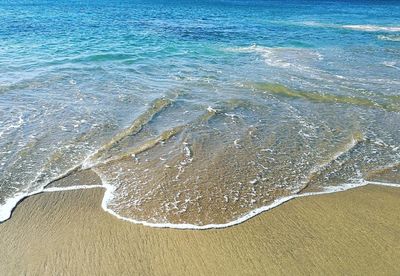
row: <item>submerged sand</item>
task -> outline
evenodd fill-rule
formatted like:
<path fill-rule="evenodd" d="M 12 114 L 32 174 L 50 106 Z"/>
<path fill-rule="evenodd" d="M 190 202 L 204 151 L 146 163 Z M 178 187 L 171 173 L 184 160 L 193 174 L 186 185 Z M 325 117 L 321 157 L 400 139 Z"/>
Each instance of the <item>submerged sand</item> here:
<path fill-rule="evenodd" d="M 0 246 L 1 250 L 0 269 L 2 275 L 213 275 L 272 275 L 287 274 L 350 275 L 400 275 L 400 188 L 366 186 L 344 192 L 295 199 L 239 225 L 226 229 L 199 231 L 150 228 L 119 220 L 101 209 L 100 203 L 105 190 L 98 189 L 43 193 L 26 199 L 16 209 L 11 219 L 0 225 Z"/>

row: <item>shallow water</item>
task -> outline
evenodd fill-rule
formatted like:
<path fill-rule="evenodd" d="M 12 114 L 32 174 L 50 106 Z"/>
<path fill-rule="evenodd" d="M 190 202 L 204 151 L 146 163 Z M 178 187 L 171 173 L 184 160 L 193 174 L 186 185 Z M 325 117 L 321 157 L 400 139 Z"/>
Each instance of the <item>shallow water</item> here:
<path fill-rule="evenodd" d="M 105 207 L 121 217 L 151 223 L 204 225 L 229 223 L 280 198 L 307 192 L 316 192 L 346 183 L 356 185 L 366 180 L 400 183 L 400 45 L 397 38 L 400 34 L 400 7 L 395 1 L 376 4 L 363 1 L 318 3 L 302 1 L 285 4 L 275 1 L 240 1 L 99 1 L 95 3 L 63 1 L 18 1 L 0 2 L 0 220 L 6 220 L 19 198 L 40 191 L 59 177 L 85 171 L 95 172 L 108 188 L 109 194 Z M 84 186 L 90 183 L 71 183 Z"/>

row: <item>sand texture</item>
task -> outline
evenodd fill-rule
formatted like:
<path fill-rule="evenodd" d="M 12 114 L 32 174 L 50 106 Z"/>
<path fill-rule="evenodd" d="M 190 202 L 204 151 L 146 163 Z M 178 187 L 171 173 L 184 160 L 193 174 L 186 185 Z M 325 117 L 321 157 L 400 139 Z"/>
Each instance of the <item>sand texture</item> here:
<path fill-rule="evenodd" d="M 11 219 L 0 225 L 1 246 L 0 275 L 310 275 L 400 275 L 400 189 L 376 186 L 366 186 L 344 192 L 326 195 L 298 198 L 260 215 L 242 224 L 226 229 L 199 231 L 149 228 L 119 220 L 102 210 L 100 204 L 104 190 L 98 189 L 44 193 L 25 199 L 16 209 Z"/>

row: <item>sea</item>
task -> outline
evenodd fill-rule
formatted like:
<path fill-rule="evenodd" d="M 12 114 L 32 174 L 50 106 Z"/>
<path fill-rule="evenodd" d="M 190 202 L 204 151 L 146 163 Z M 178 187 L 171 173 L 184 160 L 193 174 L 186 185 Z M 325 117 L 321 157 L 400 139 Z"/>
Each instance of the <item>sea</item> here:
<path fill-rule="evenodd" d="M 368 184 L 400 186 L 400 1 L 338 0 L 323 1 L 300 0 L 91 0 L 0 0 L 0 222 L 9 219 L 15 206 L 25 197 L 39 193 L 76 189 L 105 188 L 104 200 L 99 203 L 105 210 L 121 219 L 150 226 L 199 229 L 225 227 L 239 223 L 295 197 L 340 191 Z"/>

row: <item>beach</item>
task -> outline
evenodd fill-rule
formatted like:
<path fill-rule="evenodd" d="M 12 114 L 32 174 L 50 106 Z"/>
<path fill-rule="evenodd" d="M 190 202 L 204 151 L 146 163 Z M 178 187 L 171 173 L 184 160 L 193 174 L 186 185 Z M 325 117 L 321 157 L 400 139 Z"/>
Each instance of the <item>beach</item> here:
<path fill-rule="evenodd" d="M 58 192 L 42 193 L 25 199 L 18 205 L 10 219 L 0 225 L 0 245 L 3 255 L 0 261 L 0 269 L 3 275 L 195 275 L 322 275 L 397 275 L 400 271 L 400 189 L 373 185 L 361 187 L 338 193 L 297 198 L 233 227 L 215 230 L 185 230 L 152 228 L 120 220 L 104 211 L 101 206 L 104 190 L 99 188 Z"/>
<path fill-rule="evenodd" d="M 147 0 L 45 1 L 18 0 L 0 2 L 0 276 L 17 275 L 400 275 L 400 8 L 399 1 L 321 1 L 229 0 L 217 1 Z"/>

